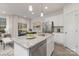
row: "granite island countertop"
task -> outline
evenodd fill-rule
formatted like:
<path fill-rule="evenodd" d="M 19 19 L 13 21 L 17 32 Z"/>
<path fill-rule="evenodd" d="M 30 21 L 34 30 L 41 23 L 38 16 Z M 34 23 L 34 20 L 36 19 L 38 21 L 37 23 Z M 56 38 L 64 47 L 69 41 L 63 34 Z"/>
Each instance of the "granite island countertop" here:
<path fill-rule="evenodd" d="M 54 34 L 45 33 L 45 36 L 40 36 L 36 35 L 35 37 L 37 38 L 31 39 L 27 39 L 27 37 L 26 36 L 22 36 L 14 39 L 14 42 L 25 48 L 29 49 L 30 48 L 43 41 L 43 40 L 47 40 L 45 39 L 49 37 Z"/>

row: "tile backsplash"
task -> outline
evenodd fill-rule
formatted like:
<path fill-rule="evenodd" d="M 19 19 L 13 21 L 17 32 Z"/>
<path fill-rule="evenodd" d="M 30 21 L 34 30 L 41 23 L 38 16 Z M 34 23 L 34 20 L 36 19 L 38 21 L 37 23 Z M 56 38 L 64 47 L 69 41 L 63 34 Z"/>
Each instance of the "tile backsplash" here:
<path fill-rule="evenodd" d="M 59 33 L 63 33 L 63 30 L 64 26 L 54 26 L 54 32 Z"/>

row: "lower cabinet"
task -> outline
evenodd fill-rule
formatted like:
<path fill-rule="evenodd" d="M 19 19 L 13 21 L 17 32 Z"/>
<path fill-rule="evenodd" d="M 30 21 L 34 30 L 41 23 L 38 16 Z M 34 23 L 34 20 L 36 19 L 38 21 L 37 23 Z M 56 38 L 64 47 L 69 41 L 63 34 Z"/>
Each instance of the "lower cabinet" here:
<path fill-rule="evenodd" d="M 49 36 L 51 37 L 46 38 L 46 40 L 40 43 L 33 47 L 32 47 L 30 51 L 31 51 L 31 55 L 34 56 L 51 56 L 54 49 L 54 36 Z"/>
<path fill-rule="evenodd" d="M 65 45 L 64 44 L 64 33 L 53 33 L 55 34 L 54 39 L 55 42 L 61 44 Z"/>
<path fill-rule="evenodd" d="M 47 38 L 47 56 L 50 56 L 52 53 L 54 49 L 54 36 L 51 36 Z"/>
<path fill-rule="evenodd" d="M 47 56 L 50 56 L 52 53 L 52 44 L 51 46 L 52 42 L 48 42 L 50 43 L 47 43 Z"/>
<path fill-rule="evenodd" d="M 30 48 L 30 56 L 46 56 L 47 52 L 46 54 L 46 47 L 47 43 L 46 45 L 46 40 L 43 41 L 36 45 Z"/>
<path fill-rule="evenodd" d="M 55 37 L 51 36 L 47 38 L 46 39 L 39 43 L 34 46 L 33 46 L 30 48 L 26 48 L 16 43 L 14 43 L 14 47 L 15 47 L 14 51 L 14 55 L 17 56 L 50 56 L 52 53 L 54 49 L 54 38 Z"/>
<path fill-rule="evenodd" d="M 29 56 L 29 49 L 27 49 L 23 47 L 16 43 L 14 43 L 14 55 L 17 56 Z"/>

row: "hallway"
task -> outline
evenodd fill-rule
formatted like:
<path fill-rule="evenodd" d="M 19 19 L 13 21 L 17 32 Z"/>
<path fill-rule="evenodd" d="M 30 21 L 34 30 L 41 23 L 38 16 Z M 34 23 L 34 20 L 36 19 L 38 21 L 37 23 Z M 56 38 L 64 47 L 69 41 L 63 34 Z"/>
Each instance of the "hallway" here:
<path fill-rule="evenodd" d="M 66 48 L 62 45 L 55 43 L 55 48 L 53 54 L 53 56 L 78 56 L 76 53 L 67 48 Z"/>

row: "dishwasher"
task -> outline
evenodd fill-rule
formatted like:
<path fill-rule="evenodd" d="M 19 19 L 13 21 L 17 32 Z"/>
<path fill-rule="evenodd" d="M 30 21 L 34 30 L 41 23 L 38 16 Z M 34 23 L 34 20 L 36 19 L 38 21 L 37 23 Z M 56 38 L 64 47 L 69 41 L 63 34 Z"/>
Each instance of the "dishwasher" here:
<path fill-rule="evenodd" d="M 47 54 L 47 49 L 46 44 L 47 46 L 46 41 L 46 40 L 43 41 L 37 44 L 31 48 L 30 49 L 30 56 L 46 56 Z"/>

